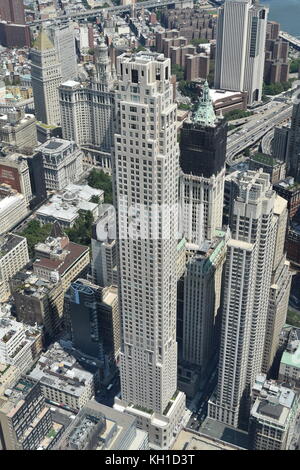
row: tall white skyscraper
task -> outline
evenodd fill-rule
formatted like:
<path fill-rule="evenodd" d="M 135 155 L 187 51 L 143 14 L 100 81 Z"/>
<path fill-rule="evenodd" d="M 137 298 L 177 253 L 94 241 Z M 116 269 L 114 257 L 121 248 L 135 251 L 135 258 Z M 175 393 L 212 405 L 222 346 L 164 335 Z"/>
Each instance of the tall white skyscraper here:
<path fill-rule="evenodd" d="M 118 131 L 115 135 L 113 178 L 117 200 L 119 265 L 119 292 L 123 331 L 123 343 L 121 355 L 121 398 L 116 398 L 115 407 L 136 416 L 139 427 L 148 430 L 152 448 L 168 448 L 180 428 L 185 412 L 185 395 L 177 390 L 176 298 L 177 282 L 177 250 L 179 151 L 176 126 L 176 105 L 173 101 L 172 85 L 170 81 L 171 69 L 170 60 L 161 54 L 140 52 L 134 55 L 124 53 L 117 60 L 118 88 L 116 92 L 116 103 Z"/>
<path fill-rule="evenodd" d="M 263 359 L 270 291 L 276 242 L 277 219 L 274 215 L 275 202 L 278 197 L 272 189 L 268 174 L 260 172 L 249 171 L 240 174 L 238 182 L 238 195 L 234 202 L 231 221 L 232 239 L 227 242 L 227 258 L 225 263 L 222 314 L 221 341 L 219 361 L 218 382 L 216 393 L 209 402 L 209 417 L 237 427 L 247 413 L 249 395 L 257 374 L 261 372 Z"/>
<path fill-rule="evenodd" d="M 276 221 L 276 242 L 274 254 L 271 283 L 269 297 L 269 304 L 267 317 L 264 354 L 262 369 L 263 373 L 268 373 L 273 364 L 278 349 L 280 334 L 285 323 L 288 309 L 291 283 L 292 277 L 290 269 L 290 263 L 286 259 L 284 251 L 285 238 L 288 218 L 287 201 L 279 196 L 275 198 L 274 213 L 274 218 Z"/>
<path fill-rule="evenodd" d="M 248 92 L 248 105 L 261 100 L 263 80 L 265 53 L 266 29 L 268 13 L 268 8 L 264 6 L 260 6 L 256 0 L 225 0 L 224 4 L 219 10 L 219 14 L 217 28 L 217 42 L 215 66 L 215 73 L 214 88 L 232 91 Z"/>
<path fill-rule="evenodd" d="M 71 80 L 77 79 L 78 75 L 77 62 L 77 58 L 75 44 L 75 35 L 73 23 L 69 23 L 65 24 L 55 25 L 49 27 L 49 32 L 50 38 L 54 44 L 57 54 L 58 59 L 61 65 L 62 81 Z"/>
<path fill-rule="evenodd" d="M 58 88 L 61 83 L 61 68 L 54 45 L 49 38 L 45 31 L 42 28 L 30 52 L 31 64 L 31 75 L 36 117 L 42 123 L 55 126 L 60 123 L 60 113 Z"/>

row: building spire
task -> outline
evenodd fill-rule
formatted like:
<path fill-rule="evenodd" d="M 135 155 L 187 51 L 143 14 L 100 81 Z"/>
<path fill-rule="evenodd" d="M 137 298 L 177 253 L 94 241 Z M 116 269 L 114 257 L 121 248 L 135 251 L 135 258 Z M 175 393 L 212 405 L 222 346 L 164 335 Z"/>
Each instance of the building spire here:
<path fill-rule="evenodd" d="M 38 35 L 33 45 L 33 47 L 41 52 L 51 49 L 54 49 L 55 47 L 53 43 L 50 39 L 43 25 L 42 26 Z"/>
<path fill-rule="evenodd" d="M 199 99 L 198 105 L 192 119 L 194 123 L 202 124 L 208 126 L 214 125 L 217 119 L 214 110 L 212 100 L 210 96 L 210 91 L 207 80 L 204 83 L 202 95 Z"/>

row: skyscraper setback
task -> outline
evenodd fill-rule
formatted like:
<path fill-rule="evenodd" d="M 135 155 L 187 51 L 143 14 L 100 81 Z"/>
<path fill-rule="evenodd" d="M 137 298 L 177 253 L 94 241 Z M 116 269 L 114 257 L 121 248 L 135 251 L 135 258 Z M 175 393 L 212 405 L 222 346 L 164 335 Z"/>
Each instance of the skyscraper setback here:
<path fill-rule="evenodd" d="M 150 444 L 156 448 L 168 448 L 178 431 L 185 412 L 185 395 L 177 390 L 176 296 L 177 278 L 177 210 L 178 192 L 179 150 L 177 143 L 176 111 L 170 79 L 172 63 L 161 54 L 140 52 L 134 55 L 124 54 L 117 59 L 118 84 L 116 105 L 118 129 L 115 138 L 113 165 L 113 174 L 118 216 L 119 282 L 120 307 L 123 329 L 123 344 L 121 352 L 121 399 L 116 398 L 115 407 L 136 416 L 140 427 L 148 431 Z"/>
<path fill-rule="evenodd" d="M 227 256 L 225 267 L 220 351 L 219 362 L 218 382 L 216 393 L 209 402 L 209 416 L 230 425 L 237 427 L 246 419 L 249 405 L 248 401 L 251 388 L 254 383 L 256 375 L 261 372 L 263 360 L 270 291 L 276 243 L 277 219 L 274 215 L 274 207 L 278 197 L 272 189 L 269 179 L 269 175 L 259 172 L 249 171 L 241 174 L 237 182 L 238 186 L 238 194 L 235 199 L 230 223 L 232 238 L 227 245 Z"/>
<path fill-rule="evenodd" d="M 233 91 L 248 92 L 248 105 L 261 100 L 263 80 L 265 55 L 265 45 L 268 9 L 264 6 L 260 6 L 255 0 L 225 0 L 224 5 L 220 8 L 217 26 L 217 41 L 214 84 L 215 88 Z"/>

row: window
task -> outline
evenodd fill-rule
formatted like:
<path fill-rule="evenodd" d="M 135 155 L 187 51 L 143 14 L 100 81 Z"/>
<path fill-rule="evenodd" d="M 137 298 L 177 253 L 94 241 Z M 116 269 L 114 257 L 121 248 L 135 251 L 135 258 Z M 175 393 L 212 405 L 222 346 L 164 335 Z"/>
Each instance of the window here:
<path fill-rule="evenodd" d="M 138 83 L 138 71 L 136 70 L 132 70 L 131 73 L 131 81 L 134 83 Z"/>

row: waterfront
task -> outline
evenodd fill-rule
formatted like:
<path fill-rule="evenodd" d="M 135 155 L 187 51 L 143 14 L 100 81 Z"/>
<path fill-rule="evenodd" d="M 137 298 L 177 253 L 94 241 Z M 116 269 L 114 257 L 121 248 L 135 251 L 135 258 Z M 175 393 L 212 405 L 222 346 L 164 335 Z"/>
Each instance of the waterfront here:
<path fill-rule="evenodd" d="M 269 6 L 270 10 L 269 15 L 269 19 L 279 22 L 281 25 L 281 30 L 285 31 L 294 36 L 300 38 L 300 0 L 261 0 L 260 3 L 264 4 Z"/>

